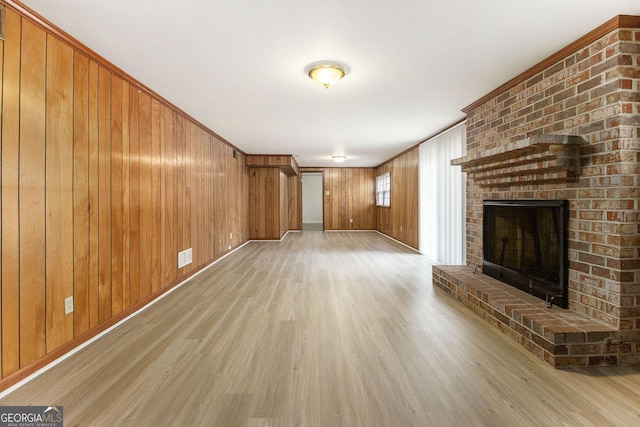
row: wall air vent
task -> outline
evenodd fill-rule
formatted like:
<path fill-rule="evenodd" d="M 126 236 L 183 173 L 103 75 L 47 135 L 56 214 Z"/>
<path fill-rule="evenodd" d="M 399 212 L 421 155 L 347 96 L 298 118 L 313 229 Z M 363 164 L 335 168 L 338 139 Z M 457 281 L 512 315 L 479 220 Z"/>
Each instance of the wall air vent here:
<path fill-rule="evenodd" d="M 191 263 L 192 261 L 192 248 L 190 248 L 185 250 L 178 253 L 178 268 L 181 268 Z"/>

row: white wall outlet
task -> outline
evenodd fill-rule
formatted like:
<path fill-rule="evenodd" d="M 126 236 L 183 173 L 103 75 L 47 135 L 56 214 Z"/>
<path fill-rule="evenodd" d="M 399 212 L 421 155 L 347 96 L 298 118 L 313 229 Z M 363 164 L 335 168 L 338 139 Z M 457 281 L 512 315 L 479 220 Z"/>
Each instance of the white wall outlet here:
<path fill-rule="evenodd" d="M 192 248 L 190 248 L 185 250 L 178 253 L 178 268 L 181 268 L 191 263 L 192 261 Z"/>
<path fill-rule="evenodd" d="M 65 298 L 64 303 L 65 311 L 65 315 L 73 312 L 74 311 L 73 300 L 73 296 L 68 296 L 70 297 Z"/>
<path fill-rule="evenodd" d="M 233 233 L 230 233 L 229 235 L 230 237 L 228 238 L 233 239 Z"/>
<path fill-rule="evenodd" d="M 232 249 L 232 245 L 228 245 L 228 250 L 231 250 Z"/>
<path fill-rule="evenodd" d="M 351 217 L 350 219 L 350 223 L 353 223 L 353 219 Z"/>
<path fill-rule="evenodd" d="M 328 196 L 330 195 L 330 191 L 328 189 L 326 192 L 325 190 L 325 195 Z"/>
<path fill-rule="evenodd" d="M 403 226 L 400 226 L 400 231 L 403 231 Z"/>

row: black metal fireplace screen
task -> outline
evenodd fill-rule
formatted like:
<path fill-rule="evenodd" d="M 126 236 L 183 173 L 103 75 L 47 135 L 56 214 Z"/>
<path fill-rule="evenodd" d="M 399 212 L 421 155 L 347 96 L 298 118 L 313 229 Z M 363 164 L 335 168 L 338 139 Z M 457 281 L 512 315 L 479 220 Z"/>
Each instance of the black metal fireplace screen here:
<path fill-rule="evenodd" d="M 567 253 L 566 244 L 567 202 L 563 200 L 484 200 L 483 205 L 483 273 L 545 300 L 549 306 L 554 305 L 567 308 Z"/>

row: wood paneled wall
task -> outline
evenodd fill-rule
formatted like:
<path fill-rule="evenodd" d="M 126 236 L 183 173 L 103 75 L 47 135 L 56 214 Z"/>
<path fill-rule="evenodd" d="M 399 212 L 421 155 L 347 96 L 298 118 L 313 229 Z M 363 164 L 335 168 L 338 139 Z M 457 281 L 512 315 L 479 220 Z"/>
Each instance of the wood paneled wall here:
<path fill-rule="evenodd" d="M 418 149 L 417 147 L 396 157 L 376 168 L 375 176 L 390 172 L 391 176 L 391 192 L 390 207 L 377 207 L 377 230 L 407 245 L 417 249 L 419 244 L 418 213 L 418 170 L 419 164 Z"/>
<path fill-rule="evenodd" d="M 279 191 L 280 195 L 279 199 L 279 206 L 280 210 L 279 214 L 280 224 L 280 238 L 282 238 L 289 229 L 289 193 L 288 176 L 282 171 L 280 171 L 279 176 Z"/>
<path fill-rule="evenodd" d="M 293 155 L 246 155 L 246 165 L 251 168 L 250 195 L 250 238 L 260 240 L 265 239 L 270 240 L 282 238 L 288 230 L 301 230 L 300 183 L 299 168 Z M 256 171 L 259 169 L 274 169 L 271 171 Z"/>
<path fill-rule="evenodd" d="M 256 240 L 278 240 L 285 234 L 288 228 L 288 194 L 287 177 L 279 168 L 265 167 L 250 167 L 249 172 L 249 238 Z"/>
<path fill-rule="evenodd" d="M 234 160 L 231 146 L 163 101 L 112 71 L 114 67 L 99 62 L 7 7 L 4 42 L 0 42 L 2 135 L 1 158 L 1 320 L 0 333 L 2 349 L 0 389 L 34 370 L 40 363 L 63 353 L 153 299 L 162 292 L 248 239 L 248 173 L 242 152 Z M 177 269 L 177 252 L 193 247 L 193 263 Z M 74 298 L 74 312 L 65 315 L 66 297 Z"/>
<path fill-rule="evenodd" d="M 324 190 L 324 214 L 323 218 L 325 230 L 376 230 L 375 189 L 375 177 L 373 168 L 301 168 L 301 172 L 324 172 L 323 184 Z"/>
<path fill-rule="evenodd" d="M 289 208 L 288 214 L 289 220 L 288 226 L 289 230 L 301 230 L 302 226 L 302 189 L 301 174 L 290 176 L 288 178 Z"/>

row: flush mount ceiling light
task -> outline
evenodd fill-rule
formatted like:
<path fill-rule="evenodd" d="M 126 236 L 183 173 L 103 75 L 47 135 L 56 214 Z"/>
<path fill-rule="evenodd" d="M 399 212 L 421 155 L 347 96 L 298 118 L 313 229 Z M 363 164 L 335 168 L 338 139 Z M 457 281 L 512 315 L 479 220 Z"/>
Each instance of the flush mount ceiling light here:
<path fill-rule="evenodd" d="M 343 155 L 339 155 L 335 156 L 332 156 L 332 159 L 337 163 L 343 163 L 346 159 L 347 157 Z"/>
<path fill-rule="evenodd" d="M 333 63 L 316 63 L 308 65 L 308 74 L 311 79 L 325 87 L 326 89 L 335 84 L 346 75 L 345 69 L 343 66 Z"/>

